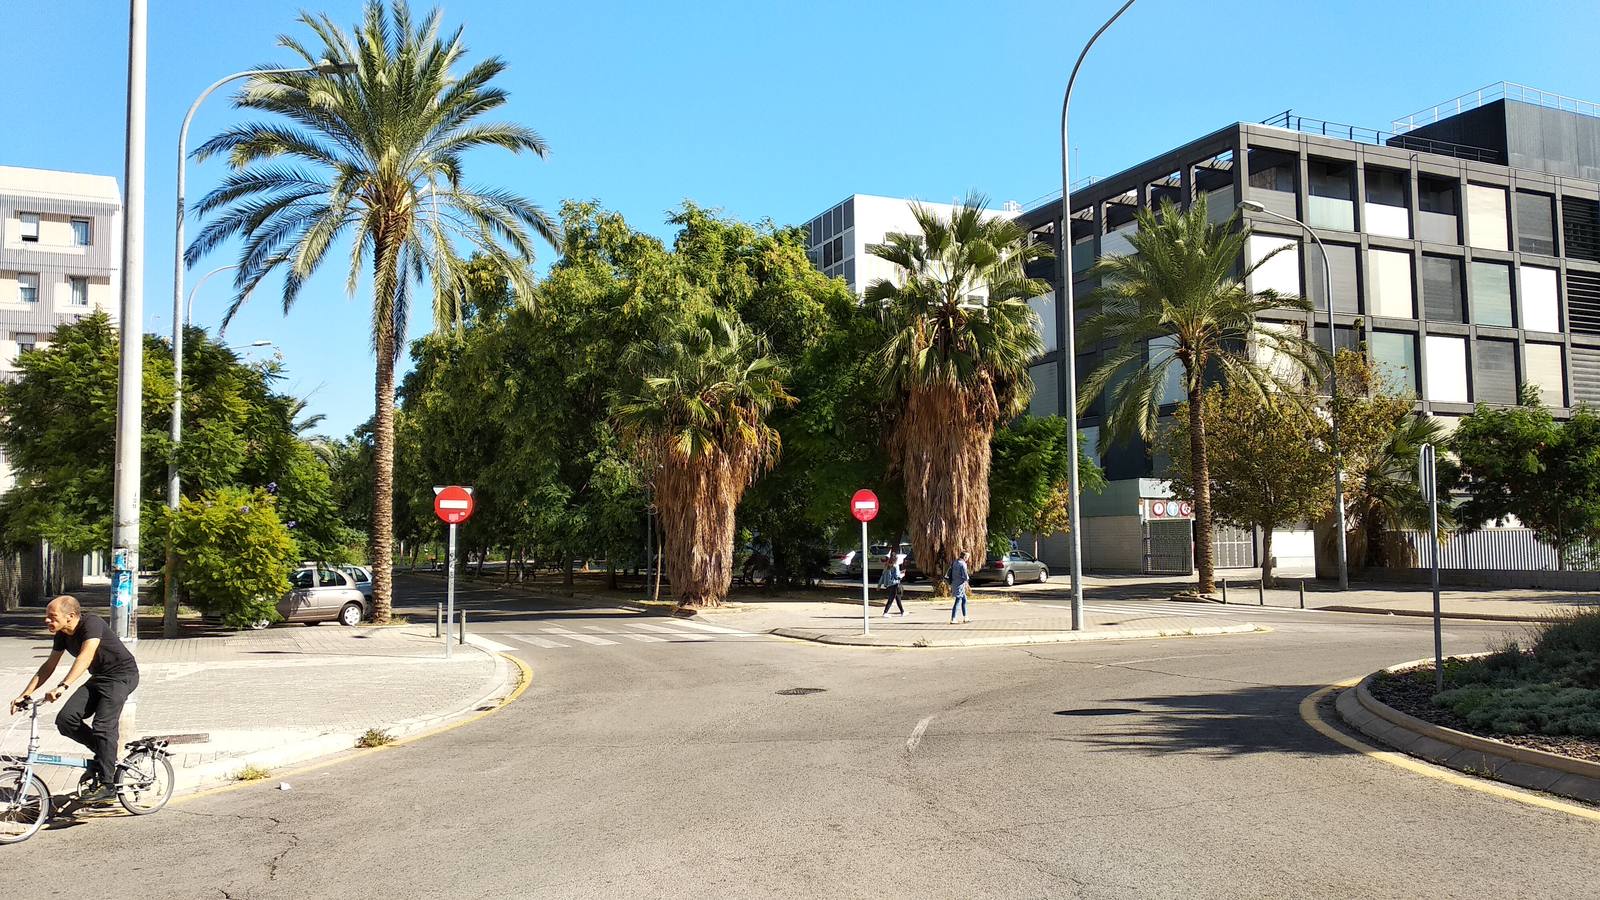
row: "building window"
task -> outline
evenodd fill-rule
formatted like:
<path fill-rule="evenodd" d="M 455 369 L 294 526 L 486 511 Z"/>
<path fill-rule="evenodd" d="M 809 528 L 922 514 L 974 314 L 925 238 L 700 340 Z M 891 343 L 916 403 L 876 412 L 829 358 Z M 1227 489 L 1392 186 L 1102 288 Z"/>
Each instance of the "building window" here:
<path fill-rule="evenodd" d="M 1565 396 L 1561 345 L 1527 343 L 1525 347 L 1525 376 L 1527 384 L 1537 387 L 1541 404 L 1552 407 L 1565 407 Z"/>
<path fill-rule="evenodd" d="M 37 337 L 36 333 L 14 333 L 13 337 L 18 347 L 18 351 L 19 355 L 25 353 L 31 352 L 36 349 Z"/>
<path fill-rule="evenodd" d="M 84 277 L 73 276 L 69 278 L 71 304 L 75 306 L 85 306 L 89 305 L 88 288 L 88 279 Z"/>
<path fill-rule="evenodd" d="M 1359 287 L 1357 261 L 1358 248 L 1348 245 L 1325 243 L 1324 247 L 1328 255 L 1327 268 L 1332 280 L 1334 309 L 1338 312 L 1359 312 Z M 1326 292 L 1323 284 L 1324 270 L 1320 252 L 1313 250 L 1306 278 L 1310 299 L 1317 310 L 1327 310 Z"/>
<path fill-rule="evenodd" d="M 73 218 L 71 222 L 74 244 L 78 246 L 89 246 L 92 242 L 92 228 L 90 220 L 81 218 Z"/>
<path fill-rule="evenodd" d="M 1510 267 L 1504 264 L 1475 261 L 1471 264 L 1473 320 L 1478 325 L 1508 327 L 1513 325 L 1510 278 Z"/>
<path fill-rule="evenodd" d="M 1395 318 L 1415 318 L 1415 310 L 1410 253 L 1372 249 L 1368 251 L 1369 275 L 1369 287 L 1371 294 L 1370 310 L 1374 315 Z"/>
<path fill-rule="evenodd" d="M 1366 171 L 1366 193 L 1363 211 L 1365 232 L 1400 238 L 1411 238 L 1407 194 L 1408 174 L 1394 170 L 1369 167 Z"/>
<path fill-rule="evenodd" d="M 1466 342 L 1464 338 L 1435 335 L 1428 335 L 1425 340 L 1426 348 L 1426 398 L 1433 402 L 1466 403 L 1470 401 L 1466 361 Z"/>
<path fill-rule="evenodd" d="M 1525 266 L 1519 269 L 1519 295 L 1521 306 L 1521 322 L 1524 329 L 1556 333 L 1561 331 L 1557 290 L 1557 271 L 1553 269 Z"/>
<path fill-rule="evenodd" d="M 854 203 L 853 199 L 847 200 L 842 206 L 843 214 L 843 219 L 842 223 L 843 229 L 849 229 L 853 227 L 854 223 Z"/>
<path fill-rule="evenodd" d="M 1555 245 L 1553 211 L 1553 200 L 1550 196 L 1519 191 L 1516 195 L 1517 211 L 1518 248 L 1521 252 L 1555 256 Z"/>
<path fill-rule="evenodd" d="M 1373 332 L 1371 344 L 1375 363 L 1379 375 L 1390 392 L 1400 396 L 1415 396 L 1417 392 L 1416 373 L 1416 338 L 1414 334 L 1394 332 Z"/>
<path fill-rule="evenodd" d="M 1424 255 L 1422 259 L 1423 298 L 1426 318 L 1431 321 L 1458 323 L 1463 322 L 1463 292 L 1462 263 L 1459 259 Z"/>
<path fill-rule="evenodd" d="M 1419 176 L 1418 181 L 1419 235 L 1421 240 L 1435 243 L 1454 244 L 1459 241 L 1457 192 L 1458 183 L 1453 179 Z"/>
<path fill-rule="evenodd" d="M 1030 400 L 1028 414 L 1032 417 L 1041 417 L 1059 415 L 1061 411 L 1059 404 L 1058 363 L 1052 362 L 1030 367 L 1029 375 L 1034 387 L 1033 393 Z"/>
<path fill-rule="evenodd" d="M 1314 227 L 1350 231 L 1354 230 L 1353 179 L 1353 165 L 1334 161 L 1313 159 L 1308 161 L 1308 223 Z"/>
<path fill-rule="evenodd" d="M 1505 188 L 1468 184 L 1467 189 L 1467 221 L 1468 243 L 1475 248 L 1505 251 L 1509 249 L 1507 234 L 1507 198 Z"/>
<path fill-rule="evenodd" d="M 38 213 L 19 213 L 20 231 L 20 239 L 25 242 L 38 242 L 40 229 L 40 218 Z"/>
<path fill-rule="evenodd" d="M 19 301 L 25 303 L 38 303 L 39 285 L 39 275 L 35 273 L 19 273 L 17 279 L 19 292 L 18 297 Z"/>
<path fill-rule="evenodd" d="M 1038 328 L 1042 342 L 1043 352 L 1052 352 L 1058 349 L 1056 297 L 1055 292 L 1051 292 L 1030 299 L 1027 303 L 1038 319 Z"/>
<path fill-rule="evenodd" d="M 1593 262 L 1600 262 L 1600 204 L 1593 200 L 1569 195 L 1562 197 L 1563 243 L 1566 256 Z"/>
<path fill-rule="evenodd" d="M 1293 239 L 1273 237 L 1260 234 L 1253 234 L 1249 237 L 1248 250 L 1249 263 L 1254 268 L 1250 276 L 1251 290 L 1258 292 L 1272 290 L 1290 296 L 1301 296 L 1300 262 L 1299 243 Z"/>
<path fill-rule="evenodd" d="M 1491 340 L 1479 340 L 1473 343 L 1477 364 L 1475 384 L 1478 400 L 1482 402 L 1505 405 L 1515 404 L 1518 399 L 1518 384 L 1516 372 L 1515 344 L 1509 341 Z"/>

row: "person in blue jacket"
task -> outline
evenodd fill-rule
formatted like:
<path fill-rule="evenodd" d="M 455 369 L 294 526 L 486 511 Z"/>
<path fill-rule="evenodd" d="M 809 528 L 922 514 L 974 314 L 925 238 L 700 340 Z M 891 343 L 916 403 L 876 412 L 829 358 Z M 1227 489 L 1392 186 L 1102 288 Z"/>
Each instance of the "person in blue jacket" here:
<path fill-rule="evenodd" d="M 897 554 L 891 551 L 885 558 L 884 570 L 880 578 L 879 585 L 887 591 L 883 613 L 883 617 L 891 616 L 890 609 L 891 605 L 898 606 L 898 616 L 905 616 L 902 595 L 902 589 L 903 573 L 901 572 Z"/>
<path fill-rule="evenodd" d="M 951 624 L 955 624 L 958 609 L 960 613 L 962 623 L 968 622 L 967 612 L 968 588 L 970 581 L 970 573 L 966 560 L 967 554 L 965 550 L 961 550 L 947 572 L 947 579 L 955 596 L 951 612 Z"/>

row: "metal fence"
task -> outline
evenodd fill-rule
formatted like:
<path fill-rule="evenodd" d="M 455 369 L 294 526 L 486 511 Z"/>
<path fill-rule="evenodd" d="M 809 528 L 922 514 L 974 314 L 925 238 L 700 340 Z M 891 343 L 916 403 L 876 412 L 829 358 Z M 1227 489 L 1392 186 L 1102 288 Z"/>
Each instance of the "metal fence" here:
<path fill-rule="evenodd" d="M 1562 569 L 1555 546 L 1537 540 L 1532 531 L 1524 528 L 1503 528 L 1453 535 L 1440 549 L 1440 568 L 1445 569 L 1459 569 L 1517 571 L 1554 571 Z M 1432 566 L 1428 534 L 1416 530 L 1397 533 L 1410 552 L 1396 564 L 1412 568 L 1427 568 Z M 1600 571 L 1600 548 L 1590 545 L 1567 548 L 1565 571 Z"/>

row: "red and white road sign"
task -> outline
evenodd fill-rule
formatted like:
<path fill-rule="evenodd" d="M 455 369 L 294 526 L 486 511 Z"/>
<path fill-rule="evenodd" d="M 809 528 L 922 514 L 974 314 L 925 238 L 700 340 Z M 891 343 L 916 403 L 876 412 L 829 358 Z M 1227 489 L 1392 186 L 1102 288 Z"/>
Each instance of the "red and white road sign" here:
<path fill-rule="evenodd" d="M 879 512 L 879 500 L 873 491 L 866 489 L 861 489 L 854 494 L 851 500 L 851 512 L 854 518 L 864 523 L 873 520 Z"/>
<path fill-rule="evenodd" d="M 437 516 L 447 524 L 455 525 L 466 521 L 473 513 L 475 506 L 471 488 L 453 485 L 445 487 L 436 487 L 434 508 Z"/>

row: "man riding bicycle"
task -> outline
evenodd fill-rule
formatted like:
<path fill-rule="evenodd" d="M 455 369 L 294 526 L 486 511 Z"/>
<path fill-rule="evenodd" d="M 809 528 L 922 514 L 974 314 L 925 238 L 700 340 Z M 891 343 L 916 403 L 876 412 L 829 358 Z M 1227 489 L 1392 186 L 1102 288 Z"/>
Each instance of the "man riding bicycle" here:
<path fill-rule="evenodd" d="M 58 732 L 90 749 L 95 757 L 89 771 L 92 781 L 79 796 L 84 802 L 112 799 L 119 742 L 119 721 L 124 704 L 140 682 L 136 659 L 102 618 L 91 613 L 83 613 L 75 597 L 66 595 L 55 597 L 46 608 L 45 622 L 54 639 L 52 651 L 22 692 L 9 706 L 15 714 L 39 687 L 48 681 L 65 651 L 75 658 L 65 678 L 43 697 L 43 702 L 55 702 L 70 692 L 72 684 L 88 672 L 87 686 L 69 699 L 55 718 Z"/>

